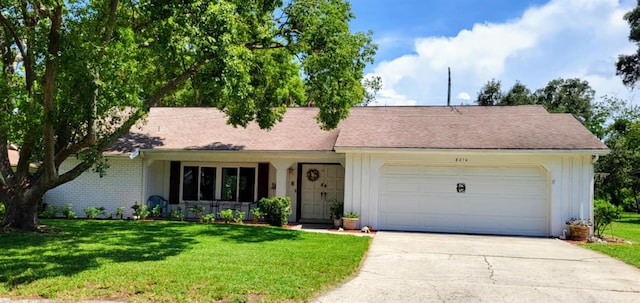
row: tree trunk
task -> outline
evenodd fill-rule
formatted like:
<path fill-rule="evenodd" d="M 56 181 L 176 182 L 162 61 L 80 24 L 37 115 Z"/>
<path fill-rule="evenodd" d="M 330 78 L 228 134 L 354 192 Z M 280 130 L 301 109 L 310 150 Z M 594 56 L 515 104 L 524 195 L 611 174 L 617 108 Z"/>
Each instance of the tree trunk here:
<path fill-rule="evenodd" d="M 26 231 L 36 231 L 38 223 L 37 212 L 37 207 L 38 201 L 43 197 L 32 197 L 28 199 L 22 196 L 15 196 L 4 202 L 5 206 L 5 212 L 4 217 L 0 226 L 2 230 L 11 229 Z"/>

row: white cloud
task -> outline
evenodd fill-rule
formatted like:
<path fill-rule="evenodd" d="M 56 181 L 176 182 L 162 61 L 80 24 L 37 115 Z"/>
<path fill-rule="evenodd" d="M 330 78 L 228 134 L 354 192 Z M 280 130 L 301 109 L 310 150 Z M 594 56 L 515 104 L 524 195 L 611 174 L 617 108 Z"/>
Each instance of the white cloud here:
<path fill-rule="evenodd" d="M 461 92 L 457 94 L 456 98 L 461 100 L 470 101 L 471 99 L 470 95 L 468 93 L 464 92 Z"/>
<path fill-rule="evenodd" d="M 599 95 L 611 95 L 632 100 L 635 95 L 625 88 L 615 73 L 615 60 L 620 53 L 632 53 L 636 47 L 628 41 L 629 26 L 621 17 L 634 5 L 633 1 L 599 0 L 553 0 L 542 6 L 529 8 L 519 18 L 498 24 L 490 23 L 476 24 L 470 29 L 462 30 L 454 37 L 421 37 L 415 39 L 413 53 L 380 63 L 373 68 L 373 73 L 382 77 L 384 89 L 378 94 L 378 104 L 409 104 L 414 101 L 420 104 L 445 104 L 447 91 L 447 66 L 452 68 L 452 90 L 460 92 L 456 98 L 466 101 L 475 99 L 475 94 L 490 78 L 501 80 L 505 91 L 518 80 L 533 90 L 543 87 L 548 81 L 560 77 L 578 77 L 589 81 Z"/>

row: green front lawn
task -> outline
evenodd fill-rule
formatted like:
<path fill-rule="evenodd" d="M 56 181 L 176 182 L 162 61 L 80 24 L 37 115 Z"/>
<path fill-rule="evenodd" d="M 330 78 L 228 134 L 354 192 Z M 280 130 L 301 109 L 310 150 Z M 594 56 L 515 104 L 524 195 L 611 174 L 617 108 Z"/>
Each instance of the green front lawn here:
<path fill-rule="evenodd" d="M 620 220 L 618 220 L 612 223 L 612 228 L 607 229 L 604 236 L 612 236 L 618 238 L 624 239 L 633 243 L 634 244 L 595 244 L 591 243 L 582 245 L 593 250 L 599 251 L 619 259 L 627 263 L 640 267 L 640 215 L 633 213 L 625 213 Z"/>
<path fill-rule="evenodd" d="M 197 302 L 220 301 L 228 302 L 291 301 L 303 301 L 343 281 L 357 270 L 370 242 L 370 238 L 305 232 L 269 227 L 259 227 L 242 225 L 204 224 L 180 222 L 163 222 L 64 220 L 42 220 L 53 230 L 48 234 L 0 233 L 0 297 L 39 297 L 76 300 L 81 299 L 110 299 L 132 301 L 169 302 Z"/>

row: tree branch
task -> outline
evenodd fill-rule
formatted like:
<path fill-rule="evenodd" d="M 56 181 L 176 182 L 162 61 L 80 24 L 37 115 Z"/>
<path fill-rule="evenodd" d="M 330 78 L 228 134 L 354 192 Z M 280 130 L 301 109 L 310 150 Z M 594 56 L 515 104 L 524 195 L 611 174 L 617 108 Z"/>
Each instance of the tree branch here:
<path fill-rule="evenodd" d="M 203 60 L 194 63 L 189 69 L 185 70 L 182 74 L 171 80 L 167 84 L 161 88 L 154 94 L 143 102 L 146 108 L 154 106 L 167 94 L 173 90 L 179 85 L 186 81 L 189 77 L 196 73 L 196 71 L 206 62 Z"/>
<path fill-rule="evenodd" d="M 24 47 L 20 38 L 11 23 L 0 13 L 0 21 L 3 25 L 8 31 L 11 35 L 23 58 L 27 55 L 26 54 Z"/>
<path fill-rule="evenodd" d="M 251 50 L 264 49 L 273 49 L 284 48 L 288 46 L 278 42 L 274 42 L 274 43 L 270 45 L 265 45 L 267 46 L 257 43 L 246 43 L 245 46 L 246 47 Z"/>

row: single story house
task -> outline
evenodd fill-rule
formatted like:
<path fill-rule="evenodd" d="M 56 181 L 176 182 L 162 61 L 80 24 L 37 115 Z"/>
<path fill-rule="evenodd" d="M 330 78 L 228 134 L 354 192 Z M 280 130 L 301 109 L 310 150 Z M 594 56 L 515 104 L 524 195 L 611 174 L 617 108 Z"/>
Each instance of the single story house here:
<path fill-rule="evenodd" d="M 129 134 L 119 140 L 107 154 L 110 165 L 106 177 L 100 178 L 96 173 L 86 172 L 77 179 L 48 192 L 44 202 L 56 205 L 72 203 L 77 214 L 90 205 L 104 207 L 111 213 L 120 205 L 127 206 L 128 216 L 134 203 L 144 203 L 151 194 L 168 198 L 170 209 L 185 208 L 198 202 L 214 213 L 224 202 L 236 203 L 238 208 L 267 196 L 290 196 L 292 201 L 291 222 L 327 222 L 329 218 L 329 203 L 334 200 L 344 203 L 345 210 L 360 213 L 360 226 L 367 225 L 377 230 L 389 230 L 544 236 L 561 236 L 569 218 L 593 218 L 593 162 L 608 151 L 605 145 L 570 114 L 550 114 L 542 106 L 500 106 L 490 107 L 468 106 L 415 106 L 411 107 L 355 107 L 336 130 L 322 131 L 315 119 L 317 108 L 289 108 L 283 120 L 270 130 L 262 130 L 254 122 L 246 128 L 227 126 L 225 114 L 214 108 L 152 108 L 143 126 L 132 128 Z"/>

